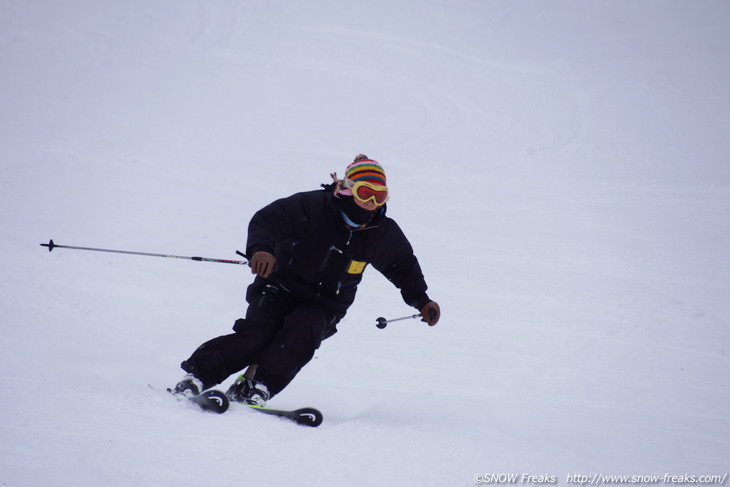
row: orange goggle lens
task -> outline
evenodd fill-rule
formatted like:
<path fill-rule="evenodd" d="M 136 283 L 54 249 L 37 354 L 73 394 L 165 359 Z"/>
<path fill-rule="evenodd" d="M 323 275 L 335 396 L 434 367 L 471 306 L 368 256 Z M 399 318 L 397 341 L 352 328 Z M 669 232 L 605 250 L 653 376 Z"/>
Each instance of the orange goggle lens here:
<path fill-rule="evenodd" d="M 377 206 L 381 206 L 385 204 L 388 198 L 388 189 L 384 186 L 376 185 L 363 181 L 355 183 L 355 184 L 352 190 L 353 195 L 360 201 L 364 203 L 372 200 Z"/>

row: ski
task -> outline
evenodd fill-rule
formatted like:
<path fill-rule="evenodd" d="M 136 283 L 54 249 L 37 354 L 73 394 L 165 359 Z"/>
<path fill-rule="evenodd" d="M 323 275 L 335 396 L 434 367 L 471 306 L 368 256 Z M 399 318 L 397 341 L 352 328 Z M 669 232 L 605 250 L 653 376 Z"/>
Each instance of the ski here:
<path fill-rule="evenodd" d="M 307 407 L 291 410 L 283 410 L 240 403 L 238 403 L 254 411 L 286 419 L 303 426 L 316 427 L 322 424 L 323 420 L 323 415 L 318 409 Z M 200 410 L 221 414 L 227 411 L 230 405 L 230 401 L 224 393 L 218 390 L 212 389 L 206 391 L 196 396 L 188 397 L 178 394 L 174 394 L 171 388 L 167 388 L 167 392 L 171 394 L 175 399 L 182 400 L 187 399 L 201 409 Z M 151 389 L 156 390 L 152 385 L 148 385 Z"/>
<path fill-rule="evenodd" d="M 179 394 L 175 394 L 171 388 L 167 388 L 166 391 L 179 401 L 186 399 L 201 409 L 201 410 L 220 414 L 224 413 L 229 408 L 230 402 L 223 392 L 214 389 L 208 390 L 196 396 L 189 397 Z M 153 390 L 159 390 L 152 386 L 148 384 L 148 387 Z"/>
<path fill-rule="evenodd" d="M 196 405 L 202 410 L 220 414 L 224 413 L 229 407 L 229 401 L 223 392 L 212 389 L 204 392 L 196 396 L 186 398 Z"/>
<path fill-rule="evenodd" d="M 244 405 L 253 410 L 264 414 L 271 415 L 287 419 L 304 426 L 315 427 L 319 426 L 323 420 L 323 416 L 321 412 L 315 408 L 307 407 L 294 410 L 281 410 L 253 405 Z"/>

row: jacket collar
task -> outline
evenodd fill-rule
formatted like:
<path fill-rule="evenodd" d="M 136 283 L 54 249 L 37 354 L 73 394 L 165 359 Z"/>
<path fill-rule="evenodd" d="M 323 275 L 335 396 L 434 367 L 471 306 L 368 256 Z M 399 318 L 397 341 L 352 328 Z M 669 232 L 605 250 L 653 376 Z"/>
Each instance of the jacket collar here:
<path fill-rule="evenodd" d="M 346 228 L 350 230 L 354 230 L 378 227 L 385 218 L 387 208 L 387 204 L 377 209 L 370 221 L 363 226 L 355 224 L 341 211 L 339 205 L 337 204 L 336 197 L 331 189 L 327 187 L 325 187 L 327 205 L 336 220 Z"/>

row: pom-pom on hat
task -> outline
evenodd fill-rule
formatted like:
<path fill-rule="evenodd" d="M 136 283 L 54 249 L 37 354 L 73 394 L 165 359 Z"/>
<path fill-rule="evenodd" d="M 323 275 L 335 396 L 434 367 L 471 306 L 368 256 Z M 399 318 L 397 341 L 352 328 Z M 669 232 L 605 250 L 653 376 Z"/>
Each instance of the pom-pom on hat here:
<path fill-rule="evenodd" d="M 352 187 L 353 184 L 360 181 L 365 181 L 377 185 L 386 186 L 386 175 L 381 165 L 377 162 L 368 158 L 365 154 L 360 154 L 355 158 L 354 162 L 347 166 L 345 176 L 346 186 Z"/>

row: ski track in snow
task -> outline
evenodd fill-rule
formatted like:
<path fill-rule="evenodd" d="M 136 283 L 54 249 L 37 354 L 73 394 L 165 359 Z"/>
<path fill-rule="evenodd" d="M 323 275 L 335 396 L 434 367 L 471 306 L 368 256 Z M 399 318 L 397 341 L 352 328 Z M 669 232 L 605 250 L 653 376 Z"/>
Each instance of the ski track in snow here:
<path fill-rule="evenodd" d="M 568 474 L 721 474 L 730 470 L 730 429 L 726 409 L 730 388 L 730 304 L 730 172 L 727 167 L 730 45 L 724 20 L 730 12 L 725 2 L 500 2 L 333 2 L 137 1 L 115 5 L 79 0 L 58 4 L 35 1 L 0 3 L 0 248 L 2 328 L 0 335 L 0 383 L 10 396 L 0 404 L 0 484 L 11 486 L 178 485 L 264 483 L 271 485 L 474 485 L 474 474 L 550 474 L 566 485 Z M 322 427 L 310 429 L 234 407 L 223 415 L 204 414 L 159 392 L 180 379 L 179 363 L 202 341 L 224 333 L 245 310 L 244 293 L 251 274 L 237 266 L 39 248 L 41 242 L 228 258 L 244 246 L 246 224 L 256 210 L 276 198 L 317 187 L 361 151 L 384 163 L 392 195 L 389 208 L 412 242 L 444 318 L 434 329 L 411 319 L 377 330 L 374 318 L 411 314 L 389 282 L 370 269 L 348 316 L 291 386 L 271 403 L 278 408 L 317 407 L 326 415 Z"/>

